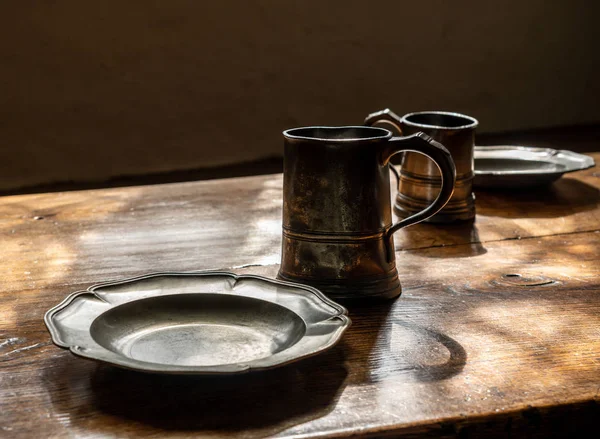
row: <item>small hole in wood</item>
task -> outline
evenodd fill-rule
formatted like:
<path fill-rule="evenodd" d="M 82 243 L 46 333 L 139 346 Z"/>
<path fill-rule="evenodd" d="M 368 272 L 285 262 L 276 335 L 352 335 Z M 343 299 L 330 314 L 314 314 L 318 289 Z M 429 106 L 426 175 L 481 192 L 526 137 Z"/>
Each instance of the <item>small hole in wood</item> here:
<path fill-rule="evenodd" d="M 513 273 L 509 274 L 505 274 L 504 277 L 510 278 L 521 277 L 521 275 L 520 274 L 516 274 Z"/>
<path fill-rule="evenodd" d="M 35 220 L 42 220 L 45 218 L 42 216 L 36 216 L 32 218 Z"/>

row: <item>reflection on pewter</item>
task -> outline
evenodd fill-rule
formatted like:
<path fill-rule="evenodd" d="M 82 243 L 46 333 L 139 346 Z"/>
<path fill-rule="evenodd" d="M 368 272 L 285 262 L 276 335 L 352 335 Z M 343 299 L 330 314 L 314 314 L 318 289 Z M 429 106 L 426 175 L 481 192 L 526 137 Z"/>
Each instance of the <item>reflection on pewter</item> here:
<path fill-rule="evenodd" d="M 276 304 L 247 297 L 207 293 L 174 295 L 147 298 L 120 305 L 102 314 L 94 320 L 90 328 L 90 333 L 95 342 L 114 353 L 136 360 L 167 365 L 210 366 L 253 361 L 273 355 L 294 345 L 306 333 L 306 326 L 300 317 L 289 310 Z"/>

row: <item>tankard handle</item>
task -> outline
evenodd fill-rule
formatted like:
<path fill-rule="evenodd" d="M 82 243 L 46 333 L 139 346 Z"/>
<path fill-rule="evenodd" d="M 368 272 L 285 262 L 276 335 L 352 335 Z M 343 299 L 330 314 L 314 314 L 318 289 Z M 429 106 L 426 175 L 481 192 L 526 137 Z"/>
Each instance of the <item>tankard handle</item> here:
<path fill-rule="evenodd" d="M 391 157 L 400 152 L 405 151 L 417 152 L 430 158 L 436 165 L 440 171 L 441 175 L 441 186 L 440 191 L 437 197 L 427 208 L 392 225 L 387 233 L 390 236 L 401 228 L 420 222 L 432 216 L 441 210 L 448 202 L 453 194 L 456 177 L 456 170 L 454 162 L 449 151 L 441 144 L 422 132 L 404 137 L 393 137 L 388 140 L 386 147 L 383 151 L 379 162 L 384 166 L 388 165 Z"/>
<path fill-rule="evenodd" d="M 363 123 L 368 126 L 372 126 L 377 123 L 381 127 L 390 130 L 394 134 L 402 136 L 401 121 L 401 117 L 389 109 L 387 107 L 386 109 L 369 114 Z M 392 130 L 387 126 L 391 125 Z"/>
<path fill-rule="evenodd" d="M 403 136 L 401 126 L 401 117 L 389 109 L 387 107 L 386 109 L 369 114 L 363 123 L 368 126 L 372 126 L 376 124 L 380 127 L 387 129 L 392 132 L 393 135 Z M 390 164 L 390 170 L 395 176 L 397 186 L 399 185 L 400 179 L 400 174 L 396 167 L 392 164 Z"/>
<path fill-rule="evenodd" d="M 393 137 L 389 139 L 381 155 L 380 162 L 382 166 L 388 165 L 392 156 L 404 151 L 417 152 L 430 158 L 437 166 L 441 174 L 441 187 L 438 196 L 427 208 L 392 225 L 386 233 L 386 245 L 388 249 L 388 260 L 394 252 L 391 243 L 391 236 L 400 229 L 422 221 L 432 216 L 441 210 L 448 202 L 452 196 L 456 179 L 456 168 L 450 153 L 443 145 L 424 133 L 419 132 L 405 137 Z M 396 126 L 397 131 L 401 133 L 401 129 L 399 125 L 400 118 L 388 109 L 369 115 L 365 121 L 368 126 L 384 119 Z"/>

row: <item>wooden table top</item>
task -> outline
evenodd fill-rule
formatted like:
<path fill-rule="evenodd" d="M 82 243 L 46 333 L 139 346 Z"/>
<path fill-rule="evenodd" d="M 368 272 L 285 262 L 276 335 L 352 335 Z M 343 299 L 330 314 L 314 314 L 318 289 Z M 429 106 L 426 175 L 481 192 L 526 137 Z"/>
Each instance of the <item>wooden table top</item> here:
<path fill-rule="evenodd" d="M 281 175 L 274 175 L 139 187 L 0 197 L 1 270 L 0 305 L 0 437 L 220 437 L 392 435 L 454 435 L 565 434 L 595 421 L 600 405 L 600 173 L 597 168 L 564 176 L 549 189 L 511 193 L 477 193 L 478 218 L 474 225 L 448 226 L 416 225 L 396 234 L 397 260 L 404 295 L 392 303 L 350 308 L 353 324 L 339 345 L 324 354 L 277 370 L 234 377 L 165 377 L 127 371 L 81 359 L 53 345 L 42 321 L 44 313 L 70 293 L 101 281 L 160 271 L 179 271 L 218 268 L 275 276 L 280 253 Z"/>

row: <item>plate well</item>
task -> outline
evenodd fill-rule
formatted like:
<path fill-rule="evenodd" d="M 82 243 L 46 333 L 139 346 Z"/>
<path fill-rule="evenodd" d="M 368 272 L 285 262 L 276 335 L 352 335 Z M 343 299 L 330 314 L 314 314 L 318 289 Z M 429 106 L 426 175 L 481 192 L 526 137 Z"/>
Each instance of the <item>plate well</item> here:
<path fill-rule="evenodd" d="M 248 362 L 271 356 L 296 344 L 305 334 L 306 326 L 302 318 L 290 310 L 274 303 L 258 300 L 250 297 L 204 293 L 157 296 L 126 303 L 108 310 L 97 317 L 90 326 L 90 334 L 96 343 L 108 350 L 134 360 L 165 365 L 190 366 L 212 366 Z"/>

